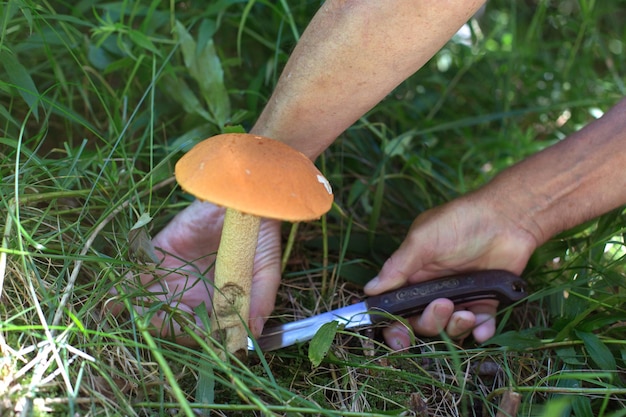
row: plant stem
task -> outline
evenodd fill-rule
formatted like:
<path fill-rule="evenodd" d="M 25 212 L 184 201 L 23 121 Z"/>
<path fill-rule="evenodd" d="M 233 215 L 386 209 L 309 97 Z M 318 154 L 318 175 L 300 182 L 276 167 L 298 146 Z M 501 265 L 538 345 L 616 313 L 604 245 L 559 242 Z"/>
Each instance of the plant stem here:
<path fill-rule="evenodd" d="M 281 261 L 281 273 L 285 271 L 286 266 L 292 251 L 296 235 L 299 227 L 299 223 L 293 223 L 291 226 L 290 231 L 286 245 L 283 254 Z"/>

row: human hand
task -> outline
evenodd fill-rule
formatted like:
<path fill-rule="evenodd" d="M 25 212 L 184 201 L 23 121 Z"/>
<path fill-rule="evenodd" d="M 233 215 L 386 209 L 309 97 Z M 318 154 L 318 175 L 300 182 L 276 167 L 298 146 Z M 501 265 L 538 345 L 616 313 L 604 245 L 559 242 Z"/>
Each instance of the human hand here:
<path fill-rule="evenodd" d="M 479 191 L 423 213 L 417 217 L 400 247 L 384 264 L 378 276 L 365 286 L 365 292 L 371 296 L 406 285 L 461 272 L 488 269 L 504 269 L 518 274 L 522 272 L 537 243 L 536 239 L 520 226 L 515 212 L 498 201 L 493 201 L 489 193 Z M 482 342 L 490 338 L 495 333 L 495 318 L 497 301 L 483 300 L 455 306 L 449 299 L 439 299 L 432 302 L 420 316 L 409 318 L 408 322 L 416 333 L 426 336 L 434 336 L 444 329 L 450 337 L 461 337 L 472 331 L 475 341 Z M 409 329 L 399 323 L 394 323 L 383 331 L 387 344 L 394 349 L 400 349 L 410 345 Z"/>
<path fill-rule="evenodd" d="M 178 344 L 193 345 L 193 339 L 184 332 L 175 315 L 188 314 L 200 329 L 204 327 L 202 321 L 194 310 L 203 303 L 210 310 L 213 291 L 213 277 L 215 256 L 219 245 L 225 210 L 210 203 L 195 201 L 172 220 L 153 240 L 160 262 L 152 274 L 142 273 L 137 277 L 129 276 L 125 278 L 133 292 L 137 285 L 141 285 L 141 294 L 153 294 L 148 297 L 141 297 L 131 301 L 137 314 L 144 316 L 149 315 L 151 323 L 162 336 L 175 337 Z M 266 318 L 272 312 L 280 279 L 280 221 L 263 220 L 260 227 L 258 244 L 256 252 L 252 283 L 249 328 L 254 336 L 260 336 Z M 115 315 L 125 308 L 118 300 L 106 304 Z M 165 303 L 166 307 L 154 312 L 150 306 L 158 303 Z M 136 278 L 138 283 L 132 282 Z"/>

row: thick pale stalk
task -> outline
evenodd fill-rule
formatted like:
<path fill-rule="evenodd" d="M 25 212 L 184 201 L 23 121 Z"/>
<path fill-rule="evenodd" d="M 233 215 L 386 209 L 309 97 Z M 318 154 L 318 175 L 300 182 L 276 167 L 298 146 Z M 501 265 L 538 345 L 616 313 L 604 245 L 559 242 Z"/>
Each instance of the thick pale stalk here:
<path fill-rule="evenodd" d="M 257 244 L 260 224 L 260 218 L 256 216 L 245 214 L 232 209 L 227 209 L 225 215 L 223 229 L 215 266 L 215 288 L 213 300 L 213 309 L 211 323 L 212 335 L 223 344 L 226 350 L 240 357 L 247 355 L 247 332 L 246 327 L 249 315 L 250 296 L 255 253 Z"/>

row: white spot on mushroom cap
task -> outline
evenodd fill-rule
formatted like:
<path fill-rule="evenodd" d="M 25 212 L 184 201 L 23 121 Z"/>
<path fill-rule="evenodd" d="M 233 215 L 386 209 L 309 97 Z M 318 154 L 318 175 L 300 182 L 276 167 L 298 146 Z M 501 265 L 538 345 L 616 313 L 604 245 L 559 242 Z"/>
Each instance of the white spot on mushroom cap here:
<path fill-rule="evenodd" d="M 319 182 L 325 187 L 326 191 L 330 194 L 332 194 L 332 188 L 330 184 L 327 179 L 323 176 L 318 174 L 317 177 L 318 182 Z"/>

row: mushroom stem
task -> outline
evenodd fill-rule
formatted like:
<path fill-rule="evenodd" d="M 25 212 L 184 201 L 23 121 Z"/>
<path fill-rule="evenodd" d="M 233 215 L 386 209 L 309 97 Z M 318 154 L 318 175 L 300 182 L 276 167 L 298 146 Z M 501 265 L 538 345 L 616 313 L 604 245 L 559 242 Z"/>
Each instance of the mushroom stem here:
<path fill-rule="evenodd" d="M 215 265 L 215 289 L 213 299 L 213 310 L 211 318 L 211 326 L 212 336 L 224 346 L 225 350 L 242 358 L 247 355 L 247 322 L 249 318 L 249 308 L 254 260 L 261 219 L 256 216 L 243 213 L 233 209 L 227 208 L 224 219 L 223 229 Z"/>

